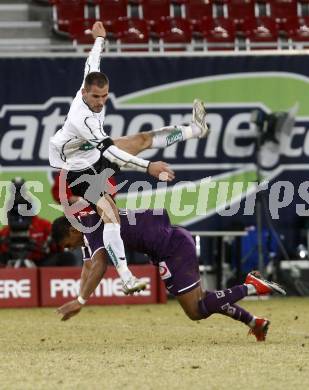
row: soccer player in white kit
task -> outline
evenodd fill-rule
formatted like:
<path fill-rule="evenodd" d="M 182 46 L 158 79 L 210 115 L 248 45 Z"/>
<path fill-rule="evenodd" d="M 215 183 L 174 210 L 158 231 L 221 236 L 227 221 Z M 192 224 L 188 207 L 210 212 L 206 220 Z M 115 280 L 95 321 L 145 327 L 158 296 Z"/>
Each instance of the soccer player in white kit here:
<path fill-rule="evenodd" d="M 97 22 L 93 25 L 92 32 L 95 42 L 86 62 L 83 84 L 73 101 L 63 127 L 50 139 L 49 148 L 49 158 L 51 166 L 63 170 L 67 173 L 66 179 L 74 195 L 86 198 L 101 217 L 104 222 L 103 241 L 106 249 L 122 280 L 124 293 L 130 294 L 145 288 L 145 284 L 133 276 L 127 266 L 124 247 L 120 234 L 120 221 L 116 206 L 106 189 L 106 181 L 109 177 L 104 176 L 104 172 L 116 171 L 123 167 L 147 173 L 156 178 L 170 181 L 174 179 L 174 173 L 164 161 L 151 162 L 135 156 L 145 149 L 166 147 L 174 143 L 192 138 L 205 137 L 208 132 L 205 107 L 201 101 L 195 100 L 193 108 L 193 118 L 190 126 L 170 126 L 155 130 L 113 140 L 104 132 L 103 126 L 105 115 L 105 103 L 108 97 L 109 83 L 107 76 L 100 72 L 100 59 L 106 33 L 104 26 L 101 22 Z M 92 176 L 94 180 L 82 181 L 84 175 Z"/>

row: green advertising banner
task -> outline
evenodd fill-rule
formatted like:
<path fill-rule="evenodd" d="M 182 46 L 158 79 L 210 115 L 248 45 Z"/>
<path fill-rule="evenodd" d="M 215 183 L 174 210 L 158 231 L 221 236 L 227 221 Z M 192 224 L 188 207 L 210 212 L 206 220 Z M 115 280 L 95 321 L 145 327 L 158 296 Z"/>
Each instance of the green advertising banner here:
<path fill-rule="evenodd" d="M 252 120 L 252 111 L 256 110 L 264 115 L 282 112 L 295 116 L 295 122 L 288 131 L 281 134 L 273 132 L 274 139 L 264 143 L 260 154 L 261 178 L 267 182 L 268 198 L 277 193 L 283 192 L 283 203 L 279 198 L 274 208 L 270 207 L 271 217 L 292 228 L 297 222 L 298 217 L 307 216 L 308 199 L 306 183 L 309 151 L 308 125 L 309 119 L 309 59 L 303 56 L 274 56 L 264 57 L 241 56 L 237 57 L 147 57 L 105 58 L 101 66 L 111 79 L 111 92 L 107 107 L 105 129 L 114 138 L 165 126 L 190 123 L 193 99 L 200 98 L 206 102 L 210 132 L 208 139 L 196 139 L 173 145 L 163 150 L 148 150 L 141 155 L 151 160 L 165 160 L 176 170 L 176 182 L 167 186 L 153 182 L 138 185 L 147 179 L 144 174 L 126 172 L 119 177 L 118 184 L 130 180 L 118 193 L 117 200 L 118 207 L 167 208 L 173 223 L 189 226 L 194 229 L 205 229 L 210 226 L 225 227 L 240 218 L 250 224 L 253 220 L 255 211 L 252 199 L 256 191 L 257 179 L 257 129 Z M 43 218 L 52 220 L 61 213 L 61 206 L 53 199 L 51 191 L 55 173 L 48 165 L 48 150 L 49 138 L 62 126 L 72 99 L 80 85 L 84 58 L 45 59 L 16 59 L 17 64 L 9 59 L 0 59 L 0 78 L 2 83 L 15 86 L 7 95 L 0 91 L 0 161 L 1 165 L 0 224 L 5 226 L 7 205 L 10 200 L 11 178 L 20 177 L 26 180 L 28 189 L 33 199 L 33 206 Z M 285 204 L 285 196 L 289 197 L 293 191 L 291 201 Z M 38 83 L 37 74 L 41 77 Z"/>

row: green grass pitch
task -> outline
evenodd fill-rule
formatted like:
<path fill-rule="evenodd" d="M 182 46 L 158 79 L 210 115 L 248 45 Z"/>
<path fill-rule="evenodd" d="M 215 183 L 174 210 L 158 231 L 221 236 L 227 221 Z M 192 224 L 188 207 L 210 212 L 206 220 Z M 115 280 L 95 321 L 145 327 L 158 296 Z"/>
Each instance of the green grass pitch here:
<path fill-rule="evenodd" d="M 247 328 L 242 324 L 217 314 L 206 320 L 193 322 L 186 318 L 176 301 L 171 301 L 166 305 L 85 307 L 81 313 L 67 322 L 61 322 L 53 309 L 0 309 L 0 389 L 7 389 L 148 389 L 211 389 L 266 389 L 296 390 L 309 388 L 309 298 L 280 298 L 263 301 L 247 301 L 242 304 L 254 314 L 267 317 L 272 321 L 266 343 L 257 343 L 254 337 L 247 335 Z"/>

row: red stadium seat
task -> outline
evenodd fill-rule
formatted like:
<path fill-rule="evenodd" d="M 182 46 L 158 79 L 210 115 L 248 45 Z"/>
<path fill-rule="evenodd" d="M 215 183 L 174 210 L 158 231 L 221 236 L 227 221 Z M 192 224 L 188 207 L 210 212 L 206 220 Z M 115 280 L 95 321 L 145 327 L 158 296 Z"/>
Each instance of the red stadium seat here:
<path fill-rule="evenodd" d="M 299 22 L 298 17 L 294 17 L 296 16 L 292 17 L 289 17 L 285 20 L 280 23 L 281 32 L 285 34 L 286 35 L 291 31 L 297 29 L 298 27 Z"/>
<path fill-rule="evenodd" d="M 200 26 L 203 18 L 206 17 L 210 19 L 213 17 L 213 7 L 211 3 L 210 2 L 206 3 L 205 2 L 204 0 L 191 0 L 185 6 L 185 13 L 186 17 L 190 22 L 192 25 L 194 33 L 196 33 L 200 34 L 201 29 Z"/>
<path fill-rule="evenodd" d="M 210 17 L 210 19 L 213 15 L 213 9 L 212 4 L 208 1 L 207 3 L 203 0 L 191 0 L 185 5 L 186 11 L 186 15 L 187 19 L 191 20 L 192 22 L 200 20 L 204 17 Z"/>
<path fill-rule="evenodd" d="M 275 19 L 278 22 L 283 22 L 288 18 L 292 18 L 297 16 L 297 1 L 295 0 L 274 0 L 270 2 L 270 17 Z"/>
<path fill-rule="evenodd" d="M 247 40 L 250 44 L 250 48 L 259 49 L 276 49 L 278 46 L 278 28 L 276 22 L 272 18 L 262 17 L 261 18 L 251 19 L 252 20 L 247 19 L 244 21 L 243 30 L 245 36 Z"/>
<path fill-rule="evenodd" d="M 302 17 L 300 18 L 292 19 L 286 22 L 285 25 L 287 31 L 287 35 L 289 39 L 298 44 L 304 43 L 303 44 L 302 46 L 308 48 L 309 46 L 309 17 Z"/>
<path fill-rule="evenodd" d="M 251 19 L 255 17 L 255 4 L 254 0 L 230 0 L 228 4 L 228 17 L 234 19 L 234 22 L 238 25 L 239 25 L 243 24 L 244 20 L 247 19 Z"/>
<path fill-rule="evenodd" d="M 165 18 L 162 18 L 158 21 L 154 25 L 152 30 L 160 40 L 162 42 L 165 44 L 178 44 L 177 47 L 171 48 L 166 47 L 169 50 L 184 50 L 187 44 L 191 43 L 192 39 L 192 30 L 190 22 L 188 20 L 180 18 L 174 18 L 169 17 Z"/>
<path fill-rule="evenodd" d="M 79 44 L 93 44 L 93 38 L 91 34 L 85 34 L 85 30 L 90 29 L 92 28 L 93 24 L 96 21 L 93 19 L 75 19 L 70 22 L 68 31 L 72 39 L 76 41 Z"/>
<path fill-rule="evenodd" d="M 68 32 L 69 29 L 70 21 L 78 19 L 83 19 L 88 17 L 88 8 L 86 4 L 86 0 L 52 0 L 50 1 L 53 6 L 53 23 L 55 31 Z"/>
<path fill-rule="evenodd" d="M 142 3 L 142 15 L 144 19 L 148 20 L 152 24 L 153 24 L 161 18 L 164 17 L 170 16 L 170 10 L 171 6 L 169 0 L 143 0 Z"/>
<path fill-rule="evenodd" d="M 96 4 L 96 18 L 101 20 L 104 21 L 106 20 L 111 21 L 118 19 L 120 17 L 124 17 L 128 16 L 128 4 L 127 0 L 93 0 L 94 4 Z"/>
<path fill-rule="evenodd" d="M 138 19 L 120 18 L 116 21 L 115 21 L 113 26 L 115 34 L 116 39 L 122 44 L 148 44 L 149 38 L 149 27 L 148 23 L 144 20 Z M 148 51 L 148 45 L 144 48 L 140 48 L 136 47 L 134 49 L 122 47 L 122 51 L 125 50 L 141 50 Z"/>
<path fill-rule="evenodd" d="M 207 18 L 203 18 L 201 25 L 201 32 L 203 37 L 206 41 L 208 50 L 229 50 L 234 49 L 235 43 L 235 26 L 233 21 L 229 19 L 223 18 L 217 18 L 213 19 Z"/>

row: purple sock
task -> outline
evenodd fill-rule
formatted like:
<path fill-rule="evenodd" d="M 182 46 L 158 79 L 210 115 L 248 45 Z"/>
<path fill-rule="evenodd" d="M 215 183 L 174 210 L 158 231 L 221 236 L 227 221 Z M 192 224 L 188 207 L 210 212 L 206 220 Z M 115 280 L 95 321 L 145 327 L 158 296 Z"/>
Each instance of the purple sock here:
<path fill-rule="evenodd" d="M 228 315 L 227 313 L 236 311 L 232 307 L 233 304 L 248 295 L 247 288 L 245 285 L 238 285 L 240 286 L 235 286 L 230 289 L 228 289 L 211 292 L 206 291 L 206 296 L 199 301 L 199 309 L 204 319 L 215 313 L 223 313 Z"/>
<path fill-rule="evenodd" d="M 235 304 L 232 305 L 228 304 L 230 306 L 228 306 L 226 311 L 222 310 L 221 314 L 225 315 L 238 321 L 242 322 L 247 325 L 249 325 L 251 321 L 252 321 L 254 317 L 247 311 L 241 307 Z"/>

